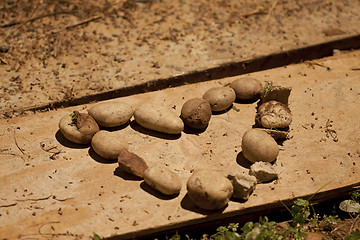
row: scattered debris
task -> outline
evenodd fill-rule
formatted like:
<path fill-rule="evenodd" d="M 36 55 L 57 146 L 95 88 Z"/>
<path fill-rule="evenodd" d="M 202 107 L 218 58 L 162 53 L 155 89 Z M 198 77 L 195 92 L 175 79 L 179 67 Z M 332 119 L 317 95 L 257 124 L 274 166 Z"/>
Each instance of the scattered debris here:
<path fill-rule="evenodd" d="M 338 141 L 338 137 L 336 132 L 333 128 L 332 130 L 333 124 L 332 126 L 333 120 L 332 122 L 329 118 L 326 123 L 325 130 L 326 137 L 329 138 L 331 137 L 335 143 L 336 142 Z"/>
<path fill-rule="evenodd" d="M 40 145 L 41 149 L 52 154 L 50 157 L 50 159 L 54 160 L 56 156 L 62 152 L 61 150 L 56 143 L 57 142 L 53 139 L 47 138 L 40 142 Z"/>

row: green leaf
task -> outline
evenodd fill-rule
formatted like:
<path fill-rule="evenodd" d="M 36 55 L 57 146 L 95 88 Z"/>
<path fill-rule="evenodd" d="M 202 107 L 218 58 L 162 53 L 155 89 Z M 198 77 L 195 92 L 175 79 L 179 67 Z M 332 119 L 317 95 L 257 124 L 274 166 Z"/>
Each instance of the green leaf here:
<path fill-rule="evenodd" d="M 302 212 L 303 210 L 303 209 L 296 205 L 293 205 L 290 211 L 290 212 L 293 217 L 298 214 Z"/>
<path fill-rule="evenodd" d="M 254 227 L 254 223 L 252 222 L 246 222 L 242 228 L 241 227 L 242 232 L 246 233 L 250 232 L 253 228 Z"/>
<path fill-rule="evenodd" d="M 356 240 L 360 239 L 360 232 L 356 231 L 357 232 L 354 232 L 349 235 L 345 237 L 345 240 Z"/>
<path fill-rule="evenodd" d="M 240 240 L 240 238 L 236 233 L 228 231 L 226 231 L 225 234 L 225 240 Z"/>
<path fill-rule="evenodd" d="M 230 223 L 227 228 L 228 228 L 229 232 L 230 231 L 236 232 L 239 226 L 239 223 Z"/>
<path fill-rule="evenodd" d="M 250 240 L 254 237 L 251 236 L 253 235 L 252 232 L 248 232 L 245 237 L 244 240 Z"/>
<path fill-rule="evenodd" d="M 265 215 L 264 217 L 260 217 L 260 221 L 259 219 L 260 224 L 263 224 L 261 225 L 266 224 L 267 224 L 269 220 L 268 219 Z"/>
<path fill-rule="evenodd" d="M 306 214 L 302 213 L 298 213 L 300 214 L 296 214 L 293 219 L 293 225 L 296 226 L 298 224 L 302 224 L 304 223 L 306 218 Z"/>
<path fill-rule="evenodd" d="M 305 199 L 297 198 L 299 199 L 295 199 L 294 204 L 298 206 L 307 207 L 309 206 L 309 201 L 307 200 L 303 200 Z"/>
<path fill-rule="evenodd" d="M 95 233 L 93 233 L 93 240 L 101 240 L 101 238 L 99 237 L 100 236 Z"/>

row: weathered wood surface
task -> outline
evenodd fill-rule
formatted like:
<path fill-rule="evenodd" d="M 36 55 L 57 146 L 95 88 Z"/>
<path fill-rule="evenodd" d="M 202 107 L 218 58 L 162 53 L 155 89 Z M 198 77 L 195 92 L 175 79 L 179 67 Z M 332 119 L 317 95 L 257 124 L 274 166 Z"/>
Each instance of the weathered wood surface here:
<path fill-rule="evenodd" d="M 360 103 L 360 51 L 251 74 L 262 82 L 273 81 L 279 85 L 292 87 L 289 105 L 293 115 L 289 140 L 285 141 L 274 166 L 280 174 L 279 181 L 259 185 L 246 203 L 231 201 L 223 212 L 209 213 L 196 209 L 186 195 L 186 182 L 192 171 L 198 168 L 211 168 L 226 174 L 246 170 L 250 165 L 241 158 L 241 137 L 254 123 L 256 103 L 248 104 L 234 103 L 234 108 L 223 114 L 213 115 L 207 130 L 199 134 L 183 133 L 179 136 L 171 137 L 142 129 L 134 122 L 119 130 L 130 143 L 130 150 L 144 158 L 150 164 L 164 164 L 179 174 L 183 182 L 183 188 L 179 196 L 172 198 L 163 197 L 152 190 L 144 183 L 117 170 L 117 163 L 109 163 L 96 156 L 89 147 L 80 147 L 67 143 L 58 132 L 58 123 L 61 117 L 75 110 L 86 110 L 91 104 L 35 114 L 11 119 L 0 120 L 0 218 L 0 239 L 90 239 L 94 231 L 102 237 L 118 235 L 136 236 L 136 232 L 143 231 L 154 232 L 174 225 L 181 226 L 243 214 L 249 209 L 260 209 L 283 200 L 358 184 L 360 180 L 360 127 L 358 107 Z M 182 105 L 188 99 L 201 96 L 208 88 L 227 84 L 237 77 L 224 79 L 167 89 L 160 91 L 124 97 L 123 101 L 135 106 L 143 102 L 165 105 L 179 113 Z"/>

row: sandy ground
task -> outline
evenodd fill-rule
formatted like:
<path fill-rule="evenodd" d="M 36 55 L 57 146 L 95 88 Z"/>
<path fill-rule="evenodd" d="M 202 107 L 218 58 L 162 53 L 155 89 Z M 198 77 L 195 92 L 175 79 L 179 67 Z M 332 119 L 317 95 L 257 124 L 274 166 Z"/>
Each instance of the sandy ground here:
<path fill-rule="evenodd" d="M 56 101 L 74 98 L 146 82 L 215 66 L 227 62 L 236 61 L 331 40 L 359 33 L 360 17 L 360 0 L 311 0 L 297 1 L 293 0 L 215 1 L 200 0 L 195 2 L 190 0 L 172 1 L 144 0 L 72 1 L 68 0 L 62 1 L 44 0 L 39 2 L 23 0 L 11 1 L 2 1 L 0 8 L 0 113 L 3 117 L 11 117 L 10 111 L 20 111 L 24 108 L 41 105 Z"/>

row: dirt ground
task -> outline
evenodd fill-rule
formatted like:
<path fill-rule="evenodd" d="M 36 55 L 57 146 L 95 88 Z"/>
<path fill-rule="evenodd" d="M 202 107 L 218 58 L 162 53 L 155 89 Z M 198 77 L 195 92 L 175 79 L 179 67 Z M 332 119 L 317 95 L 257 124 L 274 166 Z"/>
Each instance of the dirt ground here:
<path fill-rule="evenodd" d="M 360 0 L 278 0 L 272 1 L 266 0 L 244 1 L 230 0 L 201 0 L 196 2 L 189 0 L 170 1 L 154 0 L 109 0 L 105 1 L 65 0 L 61 1 L 47 0 L 38 1 L 30 0 L 3 0 L 0 6 L 0 111 L 1 117 L 11 117 L 13 111 L 20 112 L 25 108 L 46 104 L 56 101 L 75 98 L 181 74 L 191 71 L 212 67 L 227 62 L 248 59 L 252 57 L 314 44 L 347 36 L 359 34 L 360 16 Z"/>

